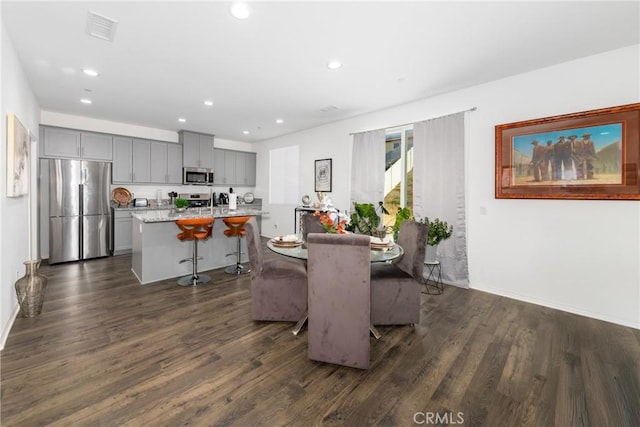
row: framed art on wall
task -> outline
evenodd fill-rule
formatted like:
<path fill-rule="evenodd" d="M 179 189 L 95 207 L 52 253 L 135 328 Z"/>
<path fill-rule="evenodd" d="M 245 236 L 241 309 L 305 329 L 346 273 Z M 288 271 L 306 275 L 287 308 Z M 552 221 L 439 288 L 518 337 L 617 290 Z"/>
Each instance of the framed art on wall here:
<path fill-rule="evenodd" d="M 8 114 L 7 119 L 7 197 L 19 197 L 28 194 L 29 178 L 28 174 L 30 137 L 28 132 L 20 122 L 15 114 Z"/>
<path fill-rule="evenodd" d="M 322 159 L 315 161 L 315 192 L 331 192 L 332 182 L 332 159 Z"/>
<path fill-rule="evenodd" d="M 495 128 L 495 198 L 506 198 L 640 200 L 640 103 L 498 125 Z"/>

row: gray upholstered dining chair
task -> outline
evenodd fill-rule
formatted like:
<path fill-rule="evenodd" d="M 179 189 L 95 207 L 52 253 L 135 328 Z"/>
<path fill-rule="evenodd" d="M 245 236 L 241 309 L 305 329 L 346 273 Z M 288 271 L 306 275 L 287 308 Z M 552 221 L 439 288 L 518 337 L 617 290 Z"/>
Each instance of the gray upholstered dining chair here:
<path fill-rule="evenodd" d="M 376 325 L 395 325 L 420 323 L 420 289 L 423 282 L 424 260 L 425 250 L 428 231 L 428 225 L 413 221 L 403 221 L 401 225 L 397 242 L 404 250 L 404 255 L 399 261 L 393 264 L 387 263 L 376 263 L 371 266 L 371 324 Z"/>
<path fill-rule="evenodd" d="M 306 213 L 300 217 L 301 223 L 302 238 L 306 243 L 308 233 L 326 233 L 326 231 L 319 221 L 319 216 L 315 216 L 311 213 Z"/>
<path fill-rule="evenodd" d="M 251 296 L 252 318 L 256 320 L 279 321 L 290 321 L 297 322 L 305 315 L 307 308 L 307 273 L 304 261 L 280 257 L 271 261 L 263 261 L 262 246 L 258 226 L 254 216 L 245 224 L 247 248 L 251 270 Z"/>
<path fill-rule="evenodd" d="M 307 237 L 308 255 L 308 355 L 310 359 L 363 369 L 368 369 L 370 362 L 370 306 L 371 302 L 370 287 L 370 236 L 351 234 L 344 235 L 334 234 L 309 233 Z"/>

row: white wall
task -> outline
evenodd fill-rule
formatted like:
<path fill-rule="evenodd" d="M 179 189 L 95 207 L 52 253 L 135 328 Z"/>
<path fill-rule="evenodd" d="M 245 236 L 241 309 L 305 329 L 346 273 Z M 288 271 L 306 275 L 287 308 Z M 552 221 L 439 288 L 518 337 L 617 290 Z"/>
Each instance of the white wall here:
<path fill-rule="evenodd" d="M 348 133 L 386 127 L 440 116 L 477 106 L 477 111 L 468 114 L 468 140 L 466 144 L 468 243 L 470 281 L 473 288 L 629 326 L 640 328 L 640 201 L 543 200 L 499 200 L 494 198 L 494 125 L 523 120 L 640 102 L 640 45 L 625 48 L 481 85 L 262 142 L 257 145 L 258 157 L 264 160 L 271 148 L 300 144 L 300 194 L 313 194 L 313 163 L 315 159 L 333 158 L 333 201 L 341 209 L 349 208 L 348 189 L 352 138 Z M 293 231 L 293 206 L 265 206 L 272 216 L 263 219 L 263 235 L 272 236 Z M 268 171 L 264 161 L 259 161 L 257 196 L 268 202 Z"/>
<path fill-rule="evenodd" d="M 2 143 L 2 150 L 0 150 L 0 244 L 0 349 L 4 348 L 4 344 L 18 309 L 14 285 L 16 280 L 25 273 L 23 262 L 30 259 L 28 237 L 29 222 L 28 217 L 28 197 L 10 198 L 6 196 L 6 180 L 7 114 L 14 113 L 23 125 L 37 138 L 39 118 L 39 106 L 19 62 L 14 48 L 4 28 L 1 28 L 1 105 L 0 132 Z M 37 158 L 37 152 L 31 152 L 31 159 Z M 31 144 L 32 149 L 37 150 L 37 144 Z M 33 179 L 31 189 L 36 188 Z M 37 237 L 33 235 L 33 243 Z"/>

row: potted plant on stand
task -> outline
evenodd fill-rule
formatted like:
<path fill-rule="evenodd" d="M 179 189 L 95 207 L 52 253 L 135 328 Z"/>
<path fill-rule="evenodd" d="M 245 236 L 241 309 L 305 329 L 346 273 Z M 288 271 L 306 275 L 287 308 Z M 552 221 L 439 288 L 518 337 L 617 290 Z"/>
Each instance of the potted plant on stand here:
<path fill-rule="evenodd" d="M 419 221 L 429 225 L 427 241 L 427 246 L 425 252 L 425 262 L 432 263 L 436 261 L 437 246 L 440 242 L 449 238 L 453 232 L 453 226 L 451 226 L 445 221 L 441 221 L 438 217 L 431 221 L 427 217 Z"/>

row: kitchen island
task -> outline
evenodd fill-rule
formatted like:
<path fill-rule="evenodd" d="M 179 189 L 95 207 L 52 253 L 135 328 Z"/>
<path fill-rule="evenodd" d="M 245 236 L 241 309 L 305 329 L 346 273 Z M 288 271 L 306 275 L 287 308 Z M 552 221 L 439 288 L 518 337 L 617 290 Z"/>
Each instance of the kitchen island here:
<path fill-rule="evenodd" d="M 193 208 L 179 213 L 174 210 L 154 210 L 132 213 L 132 270 L 142 285 L 190 274 L 192 270 L 192 264 L 188 262 L 180 264 L 180 260 L 192 257 L 192 241 L 179 241 L 177 235 L 180 231 L 174 221 L 183 218 L 191 218 L 214 217 L 215 221 L 211 238 L 198 242 L 198 255 L 203 258 L 198 261 L 198 272 L 220 268 L 235 264 L 235 256 L 227 256 L 227 254 L 236 252 L 237 242 L 235 238 L 229 238 L 223 234 L 227 227 L 221 219 L 229 217 L 263 215 L 267 212 L 252 209 L 241 208 L 236 210 L 216 208 Z M 246 257 L 247 252 L 245 239 L 242 239 L 241 248 Z M 247 262 L 247 258 L 243 258 L 242 262 Z"/>

